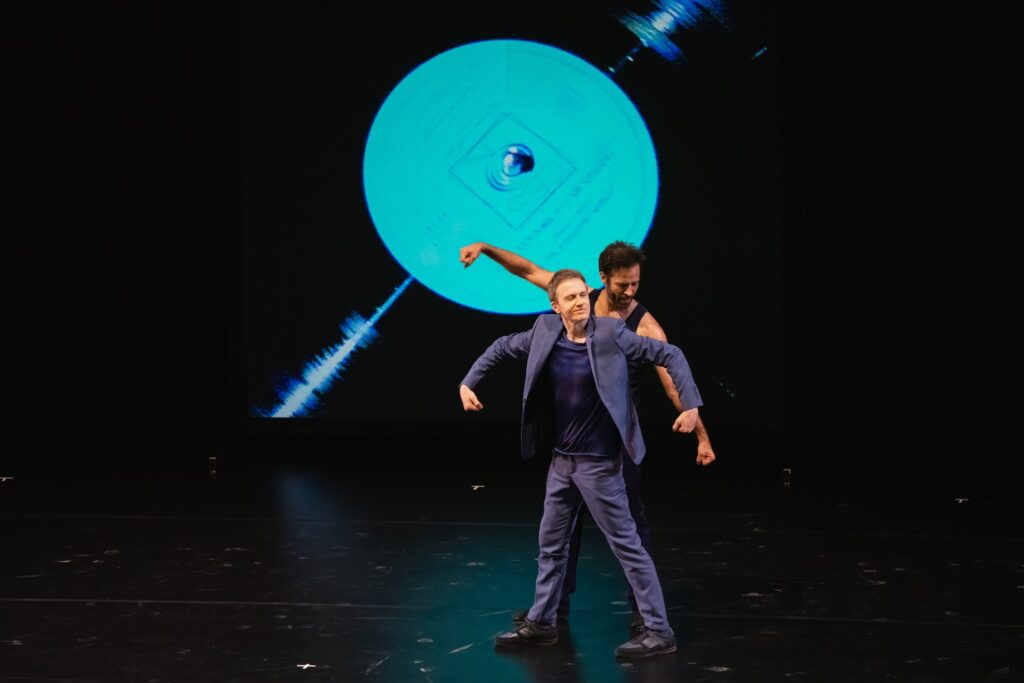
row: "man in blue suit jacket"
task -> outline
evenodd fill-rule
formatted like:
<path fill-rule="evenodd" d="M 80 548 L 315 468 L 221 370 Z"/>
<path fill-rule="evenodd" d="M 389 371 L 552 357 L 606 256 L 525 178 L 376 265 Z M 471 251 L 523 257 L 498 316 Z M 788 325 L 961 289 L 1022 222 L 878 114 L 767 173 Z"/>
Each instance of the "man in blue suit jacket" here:
<path fill-rule="evenodd" d="M 578 271 L 560 270 L 552 277 L 548 289 L 554 315 L 541 315 L 531 330 L 499 338 L 477 359 L 459 387 L 464 410 L 477 411 L 483 408 L 474 390 L 490 368 L 500 361 L 526 357 L 527 363 L 523 400 L 522 457 L 550 452 L 552 456 L 539 535 L 540 552 L 534 602 L 521 628 L 496 637 L 497 646 L 557 643 L 556 612 L 564 577 L 574 517 L 584 502 L 619 561 L 634 592 L 646 628 L 639 635 L 616 649 L 616 656 L 643 657 L 676 651 L 676 642 L 667 617 L 662 591 L 652 560 L 640 542 L 630 511 L 621 472 L 623 453 L 639 464 L 646 452 L 634 406 L 629 396 L 628 359 L 649 361 L 668 369 L 685 409 L 673 423 L 674 431 L 693 431 L 701 400 L 683 353 L 677 347 L 631 333 L 620 319 L 592 317 L 586 282 Z"/>

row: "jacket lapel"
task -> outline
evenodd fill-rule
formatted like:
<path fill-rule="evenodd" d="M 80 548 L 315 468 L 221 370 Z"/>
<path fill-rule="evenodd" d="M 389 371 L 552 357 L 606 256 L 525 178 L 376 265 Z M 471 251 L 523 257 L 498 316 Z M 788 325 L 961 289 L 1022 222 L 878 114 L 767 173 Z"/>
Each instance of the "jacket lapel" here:
<path fill-rule="evenodd" d="M 536 384 L 543 369 L 545 363 L 553 348 L 562 329 L 561 319 L 557 316 L 545 314 L 541 318 L 533 337 L 527 365 L 527 374 L 523 396 L 524 400 L 528 397 Z M 556 324 L 551 324 L 553 319 Z"/>

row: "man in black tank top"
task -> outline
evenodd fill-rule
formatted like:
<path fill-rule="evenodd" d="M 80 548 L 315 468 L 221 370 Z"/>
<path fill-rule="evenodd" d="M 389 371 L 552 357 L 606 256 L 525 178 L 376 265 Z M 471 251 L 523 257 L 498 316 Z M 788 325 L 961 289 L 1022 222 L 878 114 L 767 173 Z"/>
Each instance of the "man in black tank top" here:
<path fill-rule="evenodd" d="M 628 329 L 640 335 L 667 342 L 667 336 L 649 311 L 635 299 L 639 283 L 641 266 L 646 258 L 641 250 L 625 242 L 617 241 L 607 246 L 599 255 L 599 273 L 604 287 L 588 291 L 592 310 L 597 317 L 616 317 L 623 319 Z M 467 268 L 482 254 L 487 255 L 510 272 L 546 290 L 553 274 L 517 254 L 479 241 L 460 249 L 460 260 Z M 623 473 L 630 508 L 642 545 L 650 552 L 650 530 L 640 492 L 640 467 L 624 457 Z M 576 588 L 576 570 L 583 528 L 582 519 L 577 519 L 571 540 L 568 565 L 557 615 L 560 623 L 565 623 L 569 613 L 569 597 Z M 705 466 L 716 460 L 708 433 L 699 417 L 694 432 L 698 438 L 697 463 Z M 655 367 L 667 396 L 677 410 L 682 412 L 682 403 L 665 368 Z M 638 401 L 640 363 L 631 362 L 629 369 L 630 394 L 635 407 Z M 643 630 L 643 622 L 631 592 L 630 599 L 632 608 L 631 629 L 635 631 Z M 526 612 L 516 612 L 513 618 L 520 622 Z"/>
<path fill-rule="evenodd" d="M 648 312 L 645 306 L 636 301 L 632 311 L 624 320 L 626 327 L 632 332 L 637 333 L 641 321 Z M 630 360 L 629 363 L 630 373 L 629 377 L 630 389 L 630 394 L 636 407 L 638 405 L 639 375 L 639 369 L 643 366 L 643 362 Z M 604 288 L 599 289 L 590 289 L 589 296 L 592 308 L 596 305 Z"/>

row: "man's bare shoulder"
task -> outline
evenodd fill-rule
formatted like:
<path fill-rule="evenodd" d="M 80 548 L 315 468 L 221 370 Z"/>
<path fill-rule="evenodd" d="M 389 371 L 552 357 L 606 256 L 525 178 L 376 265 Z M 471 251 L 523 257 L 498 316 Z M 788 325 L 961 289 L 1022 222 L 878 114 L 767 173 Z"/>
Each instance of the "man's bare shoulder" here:
<path fill-rule="evenodd" d="M 655 339 L 662 341 L 667 341 L 667 336 L 663 329 L 651 313 L 647 310 L 642 317 L 638 325 L 637 330 L 638 335 Z"/>

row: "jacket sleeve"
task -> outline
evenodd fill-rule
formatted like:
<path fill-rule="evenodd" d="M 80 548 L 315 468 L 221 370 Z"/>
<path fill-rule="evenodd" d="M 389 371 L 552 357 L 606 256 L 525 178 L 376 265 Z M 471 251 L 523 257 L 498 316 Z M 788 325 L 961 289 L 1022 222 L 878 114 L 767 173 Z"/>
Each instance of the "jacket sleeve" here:
<path fill-rule="evenodd" d="M 651 338 L 638 335 L 628 329 L 623 323 L 615 326 L 614 336 L 617 344 L 626 356 L 633 360 L 643 360 L 666 368 L 671 377 L 685 409 L 700 407 L 703 403 L 698 389 L 693 379 L 689 365 L 680 347 Z"/>
<path fill-rule="evenodd" d="M 510 359 L 525 358 L 529 355 L 534 329 L 527 331 L 504 336 L 496 339 L 474 363 L 459 385 L 465 385 L 472 389 L 476 387 L 490 369 L 499 362 Z"/>

